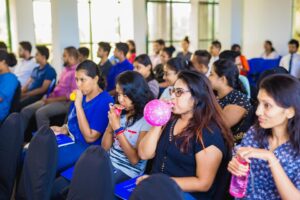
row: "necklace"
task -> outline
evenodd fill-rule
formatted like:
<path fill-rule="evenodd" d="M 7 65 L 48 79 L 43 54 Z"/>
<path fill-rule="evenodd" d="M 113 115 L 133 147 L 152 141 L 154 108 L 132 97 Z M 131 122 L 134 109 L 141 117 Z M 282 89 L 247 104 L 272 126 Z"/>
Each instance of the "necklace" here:
<path fill-rule="evenodd" d="M 171 125 L 170 129 L 169 130 L 169 134 L 168 141 L 165 145 L 164 152 L 163 160 L 161 166 L 161 172 L 164 173 L 166 163 L 165 165 L 165 163 L 167 159 L 167 150 L 173 139 L 173 138 L 172 134 L 173 136 L 174 127 L 177 121 L 178 120 L 174 120 Z"/>

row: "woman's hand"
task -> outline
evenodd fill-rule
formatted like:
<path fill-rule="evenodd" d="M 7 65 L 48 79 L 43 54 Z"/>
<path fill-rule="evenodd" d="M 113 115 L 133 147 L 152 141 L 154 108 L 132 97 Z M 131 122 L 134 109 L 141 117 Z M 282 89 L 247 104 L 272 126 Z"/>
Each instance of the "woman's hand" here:
<path fill-rule="evenodd" d="M 56 135 L 63 134 L 67 134 L 68 132 L 68 131 L 65 125 L 61 127 L 57 126 L 52 126 L 50 127 L 54 133 Z"/>
<path fill-rule="evenodd" d="M 261 159 L 269 162 L 274 157 L 275 157 L 273 153 L 272 152 L 265 149 L 261 149 L 249 147 L 240 147 L 237 152 L 237 153 L 241 158 L 245 160 L 249 163 L 251 162 L 250 158 L 252 158 Z"/>
<path fill-rule="evenodd" d="M 120 116 L 116 114 L 116 109 L 115 105 L 110 105 L 110 111 L 109 109 L 108 115 L 109 123 L 113 130 L 116 130 L 120 128 Z"/>
<path fill-rule="evenodd" d="M 141 184 L 139 183 L 145 179 L 149 178 L 149 175 L 144 175 L 140 177 L 136 180 L 136 185 Z"/>
<path fill-rule="evenodd" d="M 233 175 L 238 176 L 244 176 L 248 173 L 249 169 L 249 164 L 245 165 L 241 164 L 237 159 L 236 157 L 233 157 L 231 161 L 229 162 L 227 170 L 233 174 Z"/>
<path fill-rule="evenodd" d="M 76 92 L 76 98 L 74 103 L 76 108 L 81 107 L 82 107 L 83 94 L 82 94 L 81 90 L 75 90 Z"/>
<path fill-rule="evenodd" d="M 269 162 L 269 163 L 275 158 L 274 154 L 270 151 L 263 149 L 254 148 L 250 147 L 240 147 L 237 152 L 237 157 L 244 160 L 249 163 L 251 163 L 251 158 L 261 159 Z M 228 167 L 228 169 L 231 173 L 235 175 L 240 176 L 246 175 L 249 169 L 249 165 L 246 166 L 242 164 L 238 161 L 236 157 L 235 157 L 229 162 Z"/>

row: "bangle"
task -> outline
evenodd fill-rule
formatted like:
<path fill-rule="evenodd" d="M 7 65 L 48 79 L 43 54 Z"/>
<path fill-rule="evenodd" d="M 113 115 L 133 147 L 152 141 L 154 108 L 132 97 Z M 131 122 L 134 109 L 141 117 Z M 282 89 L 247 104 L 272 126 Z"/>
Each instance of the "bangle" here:
<path fill-rule="evenodd" d="M 269 165 L 269 169 L 270 168 L 274 166 L 276 164 L 280 162 L 278 161 L 280 160 L 277 159 L 273 160 L 271 163 L 270 161 L 268 167 Z"/>
<path fill-rule="evenodd" d="M 119 131 L 119 132 L 114 135 L 117 136 L 124 133 L 125 131 L 126 130 L 123 130 Z"/>
<path fill-rule="evenodd" d="M 124 130 L 124 127 L 121 127 L 115 130 L 114 131 L 115 136 L 116 135 L 120 134 L 120 132 L 124 132 L 125 128 Z"/>

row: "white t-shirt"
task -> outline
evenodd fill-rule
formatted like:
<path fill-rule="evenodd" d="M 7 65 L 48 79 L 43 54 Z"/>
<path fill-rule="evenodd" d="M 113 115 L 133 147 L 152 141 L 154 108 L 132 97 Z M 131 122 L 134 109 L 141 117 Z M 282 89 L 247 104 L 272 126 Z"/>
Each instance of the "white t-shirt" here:
<path fill-rule="evenodd" d="M 275 51 L 271 52 L 268 56 L 265 52 L 260 56 L 264 59 L 275 59 L 279 58 L 279 54 Z"/>
<path fill-rule="evenodd" d="M 116 137 L 114 137 L 114 141 L 112 146 L 109 151 L 111 161 L 113 166 L 118 169 L 130 177 L 133 178 L 139 175 L 143 174 L 146 166 L 146 161 L 144 160 L 140 160 L 136 165 L 132 165 L 121 147 L 119 142 Z M 132 125 L 126 128 L 126 115 L 122 115 L 120 121 L 120 123 L 121 127 L 125 127 L 125 132 L 123 133 L 126 138 L 132 147 L 136 148 L 136 144 L 140 133 L 142 132 L 149 131 L 151 127 L 145 120 L 146 119 L 142 118 L 137 121 Z"/>
<path fill-rule="evenodd" d="M 16 75 L 22 86 L 24 86 L 27 81 L 30 77 L 33 70 L 38 65 L 33 57 L 29 60 L 21 60 L 15 68 L 14 73 Z"/>

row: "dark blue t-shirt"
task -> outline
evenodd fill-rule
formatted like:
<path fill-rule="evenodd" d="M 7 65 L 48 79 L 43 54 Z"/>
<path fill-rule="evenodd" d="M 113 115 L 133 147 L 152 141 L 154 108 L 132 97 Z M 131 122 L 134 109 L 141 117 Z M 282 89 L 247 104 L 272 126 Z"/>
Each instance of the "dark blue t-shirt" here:
<path fill-rule="evenodd" d="M 0 122 L 5 119 L 9 112 L 13 98 L 13 97 L 18 86 L 18 80 L 16 76 L 12 73 L 3 73 L 5 74 L 0 74 L 0 97 L 2 100 L 0 103 Z"/>
<path fill-rule="evenodd" d="M 33 82 L 29 85 L 28 90 L 31 91 L 35 89 L 40 88 L 45 80 L 49 80 L 51 81 L 55 79 L 56 79 L 56 72 L 54 68 L 49 64 L 48 63 L 43 67 L 45 68 L 40 69 L 39 66 L 34 68 L 32 72 L 31 77 L 33 80 Z"/>
<path fill-rule="evenodd" d="M 171 177 L 196 177 L 196 163 L 195 154 L 203 150 L 201 143 L 197 140 L 195 136 L 192 138 L 188 149 L 186 153 L 180 152 L 180 144 L 182 144 L 183 140 L 177 137 L 174 137 L 172 127 L 176 122 L 176 120 L 168 123 L 161 136 L 158 143 L 153 163 L 152 173 L 162 173 L 166 174 Z M 228 159 L 226 155 L 228 154 L 228 149 L 225 143 L 220 129 L 215 125 L 213 124 L 209 127 L 211 131 L 207 129 L 203 129 L 202 138 L 204 145 L 206 148 L 212 145 L 216 146 L 223 154 L 223 158 L 216 177 L 210 189 L 206 192 L 191 192 L 190 194 L 197 199 L 204 199 L 206 200 L 211 199 L 214 192 L 216 188 L 216 183 L 218 182 L 220 173 L 222 171 L 227 170 Z M 171 136 L 171 142 L 169 141 Z M 206 163 L 200 163 L 204 165 Z"/>
<path fill-rule="evenodd" d="M 115 89 L 116 83 L 116 79 L 119 74 L 125 71 L 132 70 L 133 70 L 133 65 L 126 59 L 122 62 L 118 63 L 111 68 L 107 77 L 107 90 L 108 92 Z"/>
<path fill-rule="evenodd" d="M 73 102 L 71 105 L 70 110 L 68 117 L 68 127 L 70 132 L 75 138 L 75 142 L 80 142 L 86 145 L 96 144 L 100 144 L 101 140 L 102 137 L 105 131 L 108 124 L 108 119 L 109 103 L 113 103 L 113 99 L 109 94 L 108 92 L 104 91 L 97 96 L 91 100 L 87 102 L 86 101 L 86 96 L 83 97 L 82 106 L 86 117 L 89 124 L 90 128 L 101 133 L 101 137 L 93 143 L 87 143 L 84 138 L 80 130 L 77 117 L 76 110 L 76 109 Z"/>

